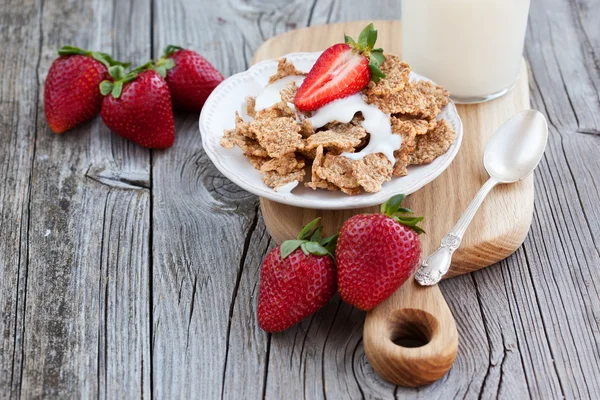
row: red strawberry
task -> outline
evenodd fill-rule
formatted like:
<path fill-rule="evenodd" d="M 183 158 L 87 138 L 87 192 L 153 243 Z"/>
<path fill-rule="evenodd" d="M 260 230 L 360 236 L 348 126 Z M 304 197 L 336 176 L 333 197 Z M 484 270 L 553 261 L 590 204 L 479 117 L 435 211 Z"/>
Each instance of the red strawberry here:
<path fill-rule="evenodd" d="M 130 65 L 116 61 L 106 54 L 84 50 L 70 46 L 64 46 L 58 52 L 60 56 L 52 64 L 49 70 L 45 84 L 44 95 L 44 108 L 47 121 L 52 131 L 58 134 L 62 133 L 92 118 L 100 112 L 102 96 L 98 87 L 102 81 L 109 78 L 108 67 L 115 65 L 120 65 L 126 67 Z"/>
<path fill-rule="evenodd" d="M 191 50 L 187 50 L 177 46 L 170 45 L 165 48 L 163 57 L 157 61 L 153 68 L 163 76 L 167 82 L 171 95 L 173 107 L 180 110 L 192 112 L 200 112 L 206 100 L 210 94 L 224 78 L 210 63 L 199 54 Z"/>
<path fill-rule="evenodd" d="M 105 97 L 102 102 L 101 115 L 104 122 L 115 133 L 144 147 L 160 149 L 171 147 L 174 141 L 174 120 L 169 92 L 166 82 L 156 71 L 144 69 L 149 67 L 149 63 L 124 75 L 124 69 L 120 67 L 110 67 L 110 73 L 115 82 L 103 81 L 100 87 L 102 93 Z"/>
<path fill-rule="evenodd" d="M 261 272 L 258 305 L 258 321 L 261 328 L 268 332 L 275 332 L 284 330 L 294 325 L 321 308 L 329 301 L 336 291 L 336 283 L 334 261 L 332 253 L 338 235 L 322 239 L 321 234 L 322 227 L 313 230 L 319 219 L 317 218 L 305 226 L 298 235 L 298 240 L 289 240 L 272 250 L 263 261 Z"/>
<path fill-rule="evenodd" d="M 405 196 L 398 194 L 382 205 L 382 214 L 357 215 L 346 221 L 341 230 L 336 251 L 338 270 L 338 290 L 343 300 L 362 310 L 370 310 L 394 293 L 409 277 L 416 267 L 420 257 L 421 249 L 419 234 L 424 231 L 416 225 L 424 218 L 401 216 L 399 214 L 413 213 L 408 209 L 399 207 Z"/>
<path fill-rule="evenodd" d="M 378 68 L 384 60 L 383 49 L 373 49 L 377 36 L 377 31 L 373 29 L 373 24 L 369 24 L 361 33 L 357 42 L 345 35 L 345 42 L 331 46 L 323 52 L 307 75 L 297 92 L 295 99 L 295 107 L 304 112 L 313 111 L 332 101 L 357 93 L 367 86 L 368 82 L 372 79 L 376 82 L 385 75 Z"/>

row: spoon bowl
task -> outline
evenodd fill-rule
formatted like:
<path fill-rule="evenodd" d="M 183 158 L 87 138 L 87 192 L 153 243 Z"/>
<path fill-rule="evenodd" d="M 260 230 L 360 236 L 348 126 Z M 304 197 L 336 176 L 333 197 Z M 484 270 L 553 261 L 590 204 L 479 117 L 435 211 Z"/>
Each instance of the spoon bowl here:
<path fill-rule="evenodd" d="M 541 160 L 545 149 L 548 136 L 548 129 L 546 120 L 540 112 L 535 110 L 527 110 L 517 114 L 501 125 L 488 143 L 484 155 L 484 166 L 489 175 L 499 183 L 509 183 L 519 181 L 531 174 Z"/>

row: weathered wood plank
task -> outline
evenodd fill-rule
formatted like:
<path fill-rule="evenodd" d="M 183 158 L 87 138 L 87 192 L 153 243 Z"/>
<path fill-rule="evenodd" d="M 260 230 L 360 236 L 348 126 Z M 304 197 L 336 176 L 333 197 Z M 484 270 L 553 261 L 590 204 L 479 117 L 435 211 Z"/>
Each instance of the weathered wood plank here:
<path fill-rule="evenodd" d="M 109 132 L 97 119 L 60 136 L 51 133 L 43 117 L 42 99 L 43 93 L 41 89 L 37 95 L 39 101 L 36 137 L 31 184 L 29 246 L 23 346 L 24 361 L 20 394 L 26 398 L 42 396 L 63 397 L 129 397 L 149 395 L 150 383 L 148 275 L 149 217 L 149 191 L 142 186 L 124 190 L 118 186 L 86 177 L 87 171 L 123 171 L 123 175 L 149 175 L 149 153 Z M 50 0 L 36 6 L 41 13 L 42 45 L 37 84 L 42 88 L 47 71 L 59 47 L 67 43 L 112 52 L 118 57 L 135 56 L 134 49 L 147 50 L 150 37 L 149 1 L 106 3 L 102 1 L 85 3 L 59 0 Z M 127 37 L 127 45 L 121 50 L 111 44 L 119 37 Z M 129 37 L 128 27 L 135 29 L 136 35 Z M 129 15 L 136 15 L 136 20 L 129 24 Z"/>
<path fill-rule="evenodd" d="M 254 310 L 248 273 L 255 277 L 260 260 L 266 244 L 260 240 L 265 231 L 264 224 L 258 222 L 257 199 L 233 185 L 216 170 L 203 151 L 197 125 L 197 114 L 177 117 L 177 138 L 173 148 L 153 157 L 153 210 L 154 364 L 154 394 L 160 397 L 189 397 L 216 398 L 222 395 L 237 398 L 241 385 L 250 398 L 261 396 L 267 359 L 262 352 L 268 344 L 267 335 L 251 324 L 244 332 L 249 336 L 241 335 L 239 307 L 248 312 Z M 309 14 L 300 0 L 284 4 L 265 4 L 260 7 L 254 3 L 236 2 L 227 7 L 213 7 L 207 1 L 176 3 L 157 0 L 154 24 L 154 53 L 159 55 L 164 46 L 171 43 L 190 47 L 200 52 L 227 76 L 247 68 L 254 51 L 266 38 L 294 27 L 301 21 L 306 24 Z M 243 361 L 239 352 L 245 346 L 256 346 Z M 237 379 L 225 384 L 228 377 Z"/>
<path fill-rule="evenodd" d="M 149 235 L 149 195 L 147 190 L 134 190 L 125 195 L 117 189 L 110 189 L 106 195 L 101 243 L 102 257 L 100 269 L 99 290 L 100 308 L 98 332 L 98 372 L 99 398 L 120 398 L 149 397 L 151 392 L 151 365 L 150 344 L 148 243 Z"/>
<path fill-rule="evenodd" d="M 221 177 L 202 151 L 200 140 L 197 130 L 197 116 L 177 123 L 178 134 L 175 145 L 169 151 L 153 154 L 153 321 L 153 393 L 160 398 L 215 398 L 221 396 L 229 340 L 231 311 L 238 292 L 241 270 L 240 263 L 248 252 L 251 236 L 256 227 L 257 200 Z"/>
<path fill-rule="evenodd" d="M 313 0 L 311 8 L 311 17 L 308 26 L 330 23 L 345 21 L 368 20 L 394 20 L 401 19 L 401 1 L 391 0 L 357 1 L 337 0 Z"/>
<path fill-rule="evenodd" d="M 600 148 L 600 135 L 588 134 L 598 130 L 600 105 L 597 88 L 600 81 L 597 56 L 600 43 L 589 40 L 581 24 L 586 18 L 580 7 L 591 8 L 593 2 L 576 2 L 561 0 L 548 0 L 544 5 L 532 1 L 531 22 L 527 52 L 530 58 L 533 78 L 532 95 L 534 106 L 547 113 L 551 133 L 548 149 L 537 176 L 538 199 L 532 231 L 524 248 L 527 259 L 535 297 L 562 394 L 567 397 L 596 398 L 600 395 L 600 286 L 598 282 L 600 261 L 598 205 L 600 201 L 597 176 L 589 173 L 600 168 L 597 155 Z M 534 380 L 535 369 L 527 369 L 528 381 Z"/>
<path fill-rule="evenodd" d="M 23 326 L 27 264 L 27 243 L 29 215 L 28 204 L 37 107 L 37 66 L 41 35 L 39 2 L 34 1 L 0 3 L 0 41 L 12 44 L 4 47 L 3 53 L 0 57 L 0 73 L 3 77 L 0 92 L 0 329 L 2 333 L 0 340 L 0 398 L 8 398 L 18 393 L 21 381 Z"/>
<path fill-rule="evenodd" d="M 251 235 L 244 263 L 241 267 L 239 283 L 235 299 L 231 308 L 229 336 L 223 377 L 223 392 L 222 397 L 228 399 L 251 399 L 266 395 L 266 382 L 270 377 L 268 373 L 270 349 L 272 337 L 259 329 L 256 318 L 256 300 L 258 296 L 258 286 L 261 261 L 274 246 L 274 245 L 264 225 L 262 218 L 259 214 L 255 229 Z"/>

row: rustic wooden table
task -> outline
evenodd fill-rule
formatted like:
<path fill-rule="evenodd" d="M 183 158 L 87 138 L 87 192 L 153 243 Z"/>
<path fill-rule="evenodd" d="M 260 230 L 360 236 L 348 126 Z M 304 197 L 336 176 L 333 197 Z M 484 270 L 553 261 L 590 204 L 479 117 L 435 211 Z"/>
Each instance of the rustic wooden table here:
<path fill-rule="evenodd" d="M 444 379 L 424 389 L 398 388 L 380 379 L 365 360 L 361 337 L 365 314 L 335 299 L 319 313 L 283 334 L 267 335 L 256 326 L 255 307 L 260 261 L 273 246 L 258 210 L 258 199 L 232 184 L 215 169 L 202 149 L 196 115 L 178 115 L 176 121 L 177 141 L 168 151 L 148 151 L 119 138 L 104 127 L 99 118 L 59 137 L 47 128 L 42 107 L 43 81 L 59 46 L 69 44 L 111 52 L 118 58 L 140 63 L 159 55 L 166 44 L 178 44 L 198 50 L 227 76 L 247 68 L 256 48 L 269 37 L 295 28 L 343 20 L 400 18 L 399 1 L 277 0 L 210 1 L 126 0 L 107 1 L 7 0 L 0 4 L 0 74 L 2 78 L 0 113 L 0 397 L 131 398 L 138 396 L 164 398 L 417 398 L 600 398 L 600 69 L 600 0 L 533 0 L 525 54 L 530 64 L 532 106 L 544 112 L 550 124 L 550 145 L 535 177 L 536 199 L 532 230 L 523 247 L 508 259 L 485 270 L 443 282 L 440 286 L 457 320 L 461 346 L 454 367 Z"/>

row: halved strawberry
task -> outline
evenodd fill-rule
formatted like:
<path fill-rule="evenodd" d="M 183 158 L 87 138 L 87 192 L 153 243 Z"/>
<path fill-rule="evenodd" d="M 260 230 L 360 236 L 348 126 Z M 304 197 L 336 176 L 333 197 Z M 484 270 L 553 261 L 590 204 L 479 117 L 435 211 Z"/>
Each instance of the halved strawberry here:
<path fill-rule="evenodd" d="M 371 79 L 376 82 L 385 76 L 378 68 L 384 60 L 383 49 L 373 49 L 378 34 L 371 23 L 359 34 L 358 43 L 348 36 L 345 36 L 345 43 L 336 44 L 325 50 L 317 60 L 298 90 L 295 99 L 296 108 L 304 112 L 313 111 L 332 101 L 355 94 L 365 88 Z"/>

